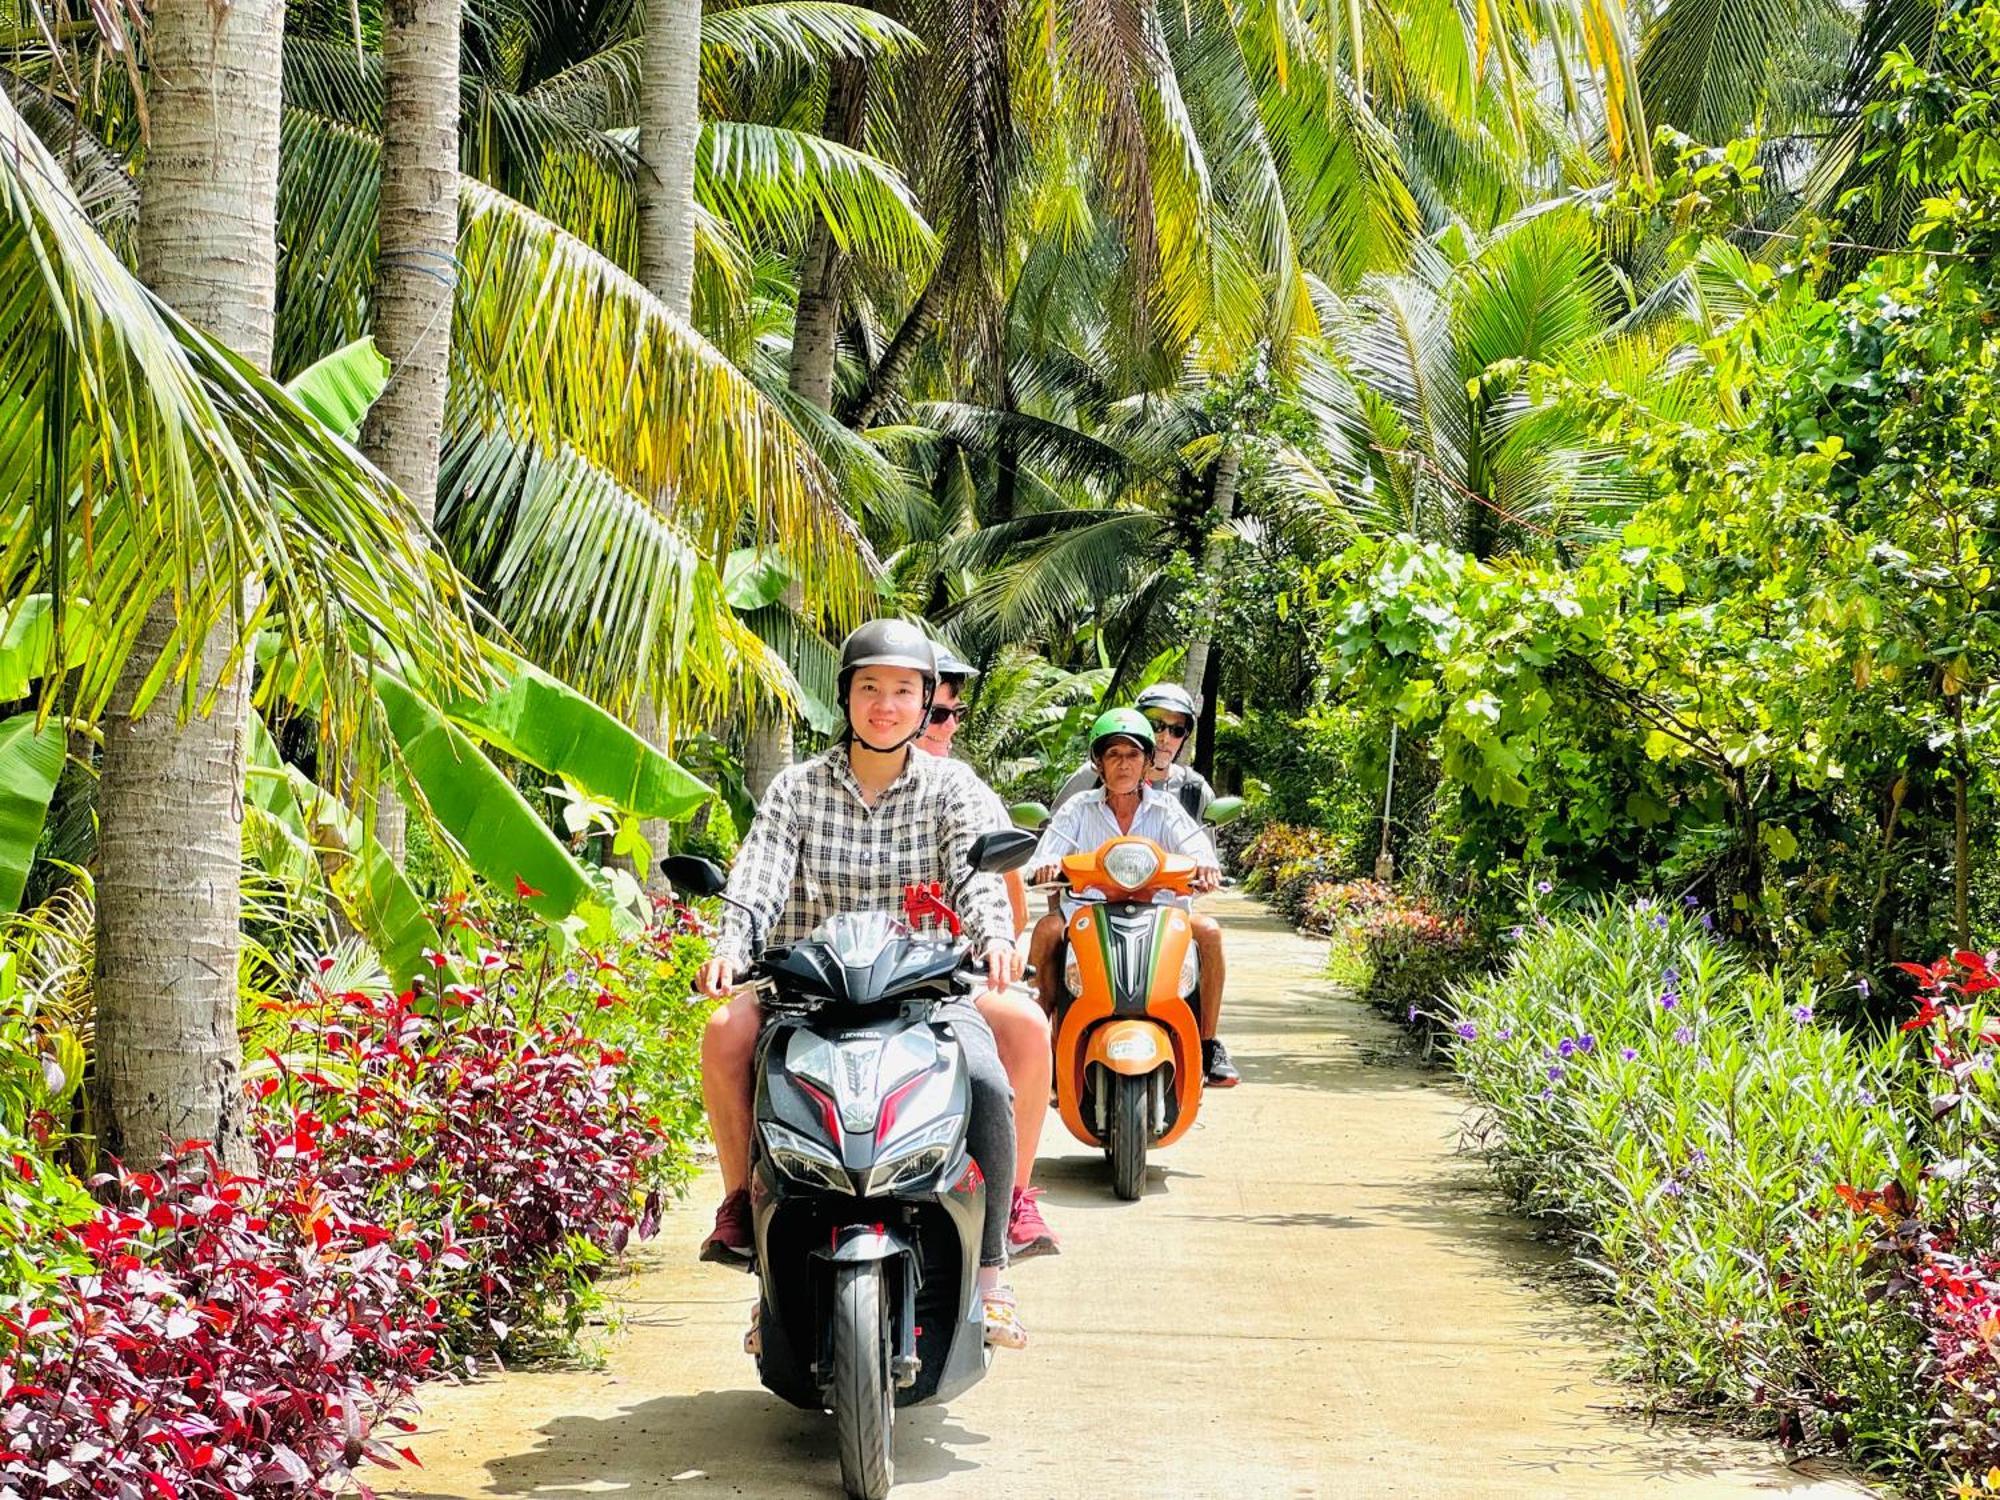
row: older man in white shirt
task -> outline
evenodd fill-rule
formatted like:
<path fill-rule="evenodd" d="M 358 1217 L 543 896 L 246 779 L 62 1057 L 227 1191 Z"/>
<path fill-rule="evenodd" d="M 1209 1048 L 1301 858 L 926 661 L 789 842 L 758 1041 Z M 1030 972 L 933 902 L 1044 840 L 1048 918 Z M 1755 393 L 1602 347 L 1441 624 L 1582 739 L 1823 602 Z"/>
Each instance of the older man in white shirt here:
<path fill-rule="evenodd" d="M 1153 731 L 1144 714 L 1124 708 L 1103 714 L 1093 726 L 1091 756 L 1102 785 L 1077 795 L 1059 809 L 1044 830 L 1032 862 L 1037 883 L 1058 880 L 1064 855 L 1094 850 L 1110 839 L 1125 836 L 1146 837 L 1170 852 L 1192 855 L 1198 865 L 1192 884 L 1197 891 L 1213 891 L 1220 883 L 1219 859 L 1205 829 L 1173 797 L 1146 785 L 1146 771 L 1154 753 Z M 1241 1080 L 1217 1034 L 1225 973 L 1220 924 L 1204 914 L 1190 913 L 1199 966 L 1197 1018 L 1203 1046 L 1205 1081 L 1211 1087 L 1233 1087 Z M 1031 942 L 1029 960 L 1035 970 L 1038 999 L 1052 1013 L 1058 1000 L 1061 971 L 1057 956 L 1077 897 L 1072 893 L 1058 910 L 1038 921 Z M 1164 893 L 1155 899 L 1179 899 Z"/>

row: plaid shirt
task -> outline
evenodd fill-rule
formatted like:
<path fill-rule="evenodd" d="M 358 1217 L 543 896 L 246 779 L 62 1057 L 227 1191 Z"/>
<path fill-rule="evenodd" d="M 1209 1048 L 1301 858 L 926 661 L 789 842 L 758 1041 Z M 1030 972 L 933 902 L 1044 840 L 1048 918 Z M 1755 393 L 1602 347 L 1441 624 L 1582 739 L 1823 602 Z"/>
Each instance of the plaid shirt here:
<path fill-rule="evenodd" d="M 725 905 L 715 956 L 740 967 L 766 947 L 800 941 L 832 913 L 877 911 L 900 914 L 906 884 L 941 882 L 976 951 L 1012 941 L 1011 911 L 1001 878 L 971 870 L 967 862 L 973 840 L 994 827 L 989 791 L 968 769 L 912 749 L 903 770 L 871 809 L 865 804 L 845 746 L 839 746 L 780 772 L 770 785 L 731 872 L 727 894 L 749 912 Z"/>

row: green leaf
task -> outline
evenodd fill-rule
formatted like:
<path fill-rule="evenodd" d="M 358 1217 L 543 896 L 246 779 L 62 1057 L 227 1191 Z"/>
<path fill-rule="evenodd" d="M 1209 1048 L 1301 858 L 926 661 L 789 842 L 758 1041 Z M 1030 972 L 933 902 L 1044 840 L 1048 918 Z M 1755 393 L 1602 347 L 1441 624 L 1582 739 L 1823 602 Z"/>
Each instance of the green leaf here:
<path fill-rule="evenodd" d="M 276 819 L 292 837 L 309 848 L 335 847 L 350 856 L 336 865 L 329 887 L 355 928 L 374 950 L 392 981 L 400 986 L 424 970 L 424 949 L 438 947 L 440 939 L 420 896 L 356 816 L 297 767 L 284 762 L 261 717 L 251 717 L 246 798 Z"/>
<path fill-rule="evenodd" d="M 446 716 L 478 738 L 551 774 L 564 776 L 593 797 L 640 817 L 674 820 L 689 816 L 712 795 L 706 785 L 582 693 L 510 653 L 498 652 L 506 662 L 507 683 L 481 700 L 458 700 L 446 705 Z"/>
<path fill-rule="evenodd" d="M 794 580 L 792 573 L 781 556 L 771 548 L 747 547 L 731 552 L 725 562 L 723 577 L 725 595 L 729 604 L 740 612 L 754 610 L 777 602 Z"/>
<path fill-rule="evenodd" d="M 351 443 L 358 437 L 364 419 L 388 383 L 391 366 L 369 337 L 342 346 L 287 381 L 286 390 L 327 427 Z"/>
<path fill-rule="evenodd" d="M 522 898 L 545 921 L 560 921 L 591 896 L 588 876 L 507 778 L 489 761 L 474 742 L 393 674 L 378 668 L 374 681 L 405 767 L 440 827 L 458 843 L 475 871 L 502 893 L 515 892 L 519 881 L 537 893 Z"/>
<path fill-rule="evenodd" d="M 0 723 L 0 911 L 11 913 L 18 908 L 53 792 L 62 769 L 66 746 L 64 729 L 54 721 L 37 726 L 37 714 L 28 711 Z"/>
<path fill-rule="evenodd" d="M 29 697 L 33 682 L 50 673 L 54 644 L 54 622 L 49 594 L 25 595 L 9 617 L 4 631 L 0 631 L 0 700 L 15 700 Z M 86 659 L 91 647 L 90 606 L 84 601 L 72 599 L 64 612 L 63 671 L 69 670 Z"/>
<path fill-rule="evenodd" d="M 1799 845 L 1797 839 L 1790 829 L 1782 825 L 1766 824 L 1761 830 L 1762 841 L 1774 860 L 1780 863 L 1788 862 L 1799 853 Z"/>

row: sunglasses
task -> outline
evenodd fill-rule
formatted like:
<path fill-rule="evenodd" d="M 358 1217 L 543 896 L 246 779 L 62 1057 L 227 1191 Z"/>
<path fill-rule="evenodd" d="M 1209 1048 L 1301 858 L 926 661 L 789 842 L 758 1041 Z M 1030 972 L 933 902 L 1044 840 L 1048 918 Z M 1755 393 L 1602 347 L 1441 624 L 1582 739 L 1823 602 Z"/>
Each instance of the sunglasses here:
<path fill-rule="evenodd" d="M 1192 726 L 1183 721 L 1173 720 L 1149 719 L 1156 733 L 1181 738 L 1188 736 Z"/>
<path fill-rule="evenodd" d="M 929 711 L 929 722 L 936 727 L 952 721 L 963 722 L 970 712 L 969 707 L 964 705 L 951 706 L 933 705 Z"/>

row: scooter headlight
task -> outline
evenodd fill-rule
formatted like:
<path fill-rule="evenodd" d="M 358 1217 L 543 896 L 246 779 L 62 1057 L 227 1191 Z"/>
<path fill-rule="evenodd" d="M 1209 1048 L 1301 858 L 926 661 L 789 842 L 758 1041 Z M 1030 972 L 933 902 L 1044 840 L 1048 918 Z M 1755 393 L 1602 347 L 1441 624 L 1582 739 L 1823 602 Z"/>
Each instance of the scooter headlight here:
<path fill-rule="evenodd" d="M 788 1177 L 798 1182 L 844 1194 L 853 1190 L 849 1174 L 831 1152 L 811 1139 L 774 1122 L 766 1121 L 761 1126 L 765 1147 L 778 1169 Z"/>
<path fill-rule="evenodd" d="M 935 1177 L 947 1163 L 955 1150 L 964 1123 L 958 1116 L 952 1116 L 938 1122 L 913 1136 L 895 1156 L 879 1163 L 866 1174 L 863 1196 L 878 1197 L 913 1188 Z"/>
<path fill-rule="evenodd" d="M 1102 865 L 1107 876 L 1122 889 L 1131 890 L 1142 887 L 1152 880 L 1160 868 L 1160 858 L 1147 844 L 1134 841 L 1118 843 L 1103 856 Z"/>

